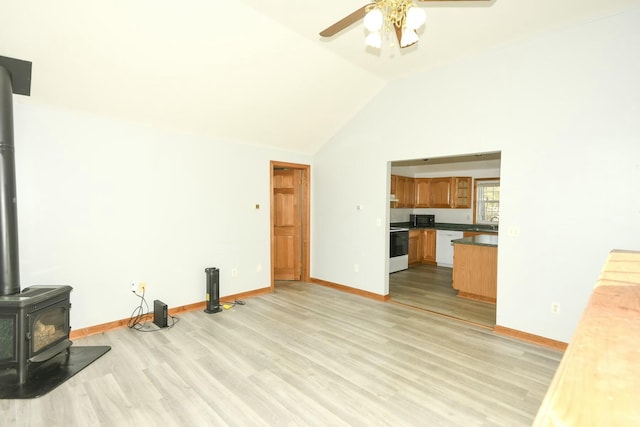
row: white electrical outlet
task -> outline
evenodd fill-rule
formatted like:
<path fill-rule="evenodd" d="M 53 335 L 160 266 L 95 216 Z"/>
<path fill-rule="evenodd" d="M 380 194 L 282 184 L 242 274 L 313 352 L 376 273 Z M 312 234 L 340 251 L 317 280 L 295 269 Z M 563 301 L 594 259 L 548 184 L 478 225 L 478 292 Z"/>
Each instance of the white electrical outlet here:
<path fill-rule="evenodd" d="M 138 294 L 142 294 L 146 291 L 147 285 L 148 284 L 144 281 L 132 281 L 131 284 L 131 291 Z"/>
<path fill-rule="evenodd" d="M 520 235 L 520 228 L 517 226 L 512 226 L 508 227 L 508 235 L 512 237 L 519 237 Z"/>
<path fill-rule="evenodd" d="M 354 264 L 354 272 L 358 273 L 359 271 L 359 266 L 358 264 Z"/>
<path fill-rule="evenodd" d="M 262 265 L 259 263 L 258 262 L 256 269 L 257 272 L 261 272 L 262 270 Z"/>
<path fill-rule="evenodd" d="M 552 302 L 551 305 L 551 312 L 555 314 L 559 313 L 560 309 L 560 304 L 557 302 Z"/>
<path fill-rule="evenodd" d="M 238 270 L 237 268 L 233 268 L 231 271 L 231 276 L 234 277 L 234 278 L 238 276 Z"/>

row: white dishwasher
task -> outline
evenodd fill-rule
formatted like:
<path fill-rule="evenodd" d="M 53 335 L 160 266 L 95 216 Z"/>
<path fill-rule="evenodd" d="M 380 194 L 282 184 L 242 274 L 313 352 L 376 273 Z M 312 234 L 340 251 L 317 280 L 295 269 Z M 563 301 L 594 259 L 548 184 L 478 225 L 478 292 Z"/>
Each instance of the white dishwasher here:
<path fill-rule="evenodd" d="M 463 231 L 437 230 L 436 239 L 436 262 L 438 266 L 453 267 L 453 254 L 454 250 L 451 241 L 454 240 L 463 238 Z"/>

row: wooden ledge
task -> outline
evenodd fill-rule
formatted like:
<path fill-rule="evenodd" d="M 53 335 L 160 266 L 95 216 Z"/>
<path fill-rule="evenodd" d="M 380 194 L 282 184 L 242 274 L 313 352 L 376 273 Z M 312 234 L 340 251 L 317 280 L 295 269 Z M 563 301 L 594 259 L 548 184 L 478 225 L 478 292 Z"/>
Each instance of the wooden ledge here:
<path fill-rule="evenodd" d="M 534 426 L 640 426 L 640 252 L 618 251 L 611 252 L 567 350 L 560 364 L 537 415 Z"/>

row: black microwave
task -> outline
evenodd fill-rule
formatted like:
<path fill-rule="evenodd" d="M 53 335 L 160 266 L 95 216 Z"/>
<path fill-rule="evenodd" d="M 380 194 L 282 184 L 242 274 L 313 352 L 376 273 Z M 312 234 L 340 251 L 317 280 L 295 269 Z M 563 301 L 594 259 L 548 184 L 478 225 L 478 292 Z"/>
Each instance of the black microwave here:
<path fill-rule="evenodd" d="M 410 214 L 410 227 L 435 227 L 435 215 L 431 214 Z"/>

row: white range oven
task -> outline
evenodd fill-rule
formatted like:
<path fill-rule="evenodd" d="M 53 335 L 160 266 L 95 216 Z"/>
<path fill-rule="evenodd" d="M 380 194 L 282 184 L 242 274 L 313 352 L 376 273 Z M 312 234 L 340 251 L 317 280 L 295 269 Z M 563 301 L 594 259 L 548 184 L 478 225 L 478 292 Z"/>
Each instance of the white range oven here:
<path fill-rule="evenodd" d="M 390 240 L 389 247 L 390 251 L 389 256 L 389 273 L 393 273 L 399 271 L 408 269 L 408 253 L 409 229 L 397 227 L 390 227 Z"/>

